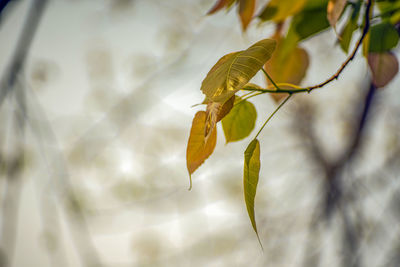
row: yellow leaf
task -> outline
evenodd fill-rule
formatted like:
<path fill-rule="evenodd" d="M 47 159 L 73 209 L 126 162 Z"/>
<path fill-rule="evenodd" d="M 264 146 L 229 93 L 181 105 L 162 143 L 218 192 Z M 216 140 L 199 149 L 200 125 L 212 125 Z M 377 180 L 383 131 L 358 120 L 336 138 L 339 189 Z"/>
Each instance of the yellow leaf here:
<path fill-rule="evenodd" d="M 245 158 L 244 163 L 244 194 L 246 206 L 248 213 L 250 219 L 254 230 L 261 245 L 261 243 L 257 229 L 255 218 L 255 210 L 254 206 L 257 187 L 259 178 L 260 164 L 260 147 L 258 139 L 254 139 L 249 145 L 246 150 L 244 154 Z"/>
<path fill-rule="evenodd" d="M 241 19 L 242 29 L 244 31 L 245 31 L 247 27 L 251 20 L 252 20 L 255 8 L 255 0 L 239 0 L 239 10 L 238 8 L 240 19 Z"/>
<path fill-rule="evenodd" d="M 331 0 L 328 2 L 327 9 L 327 18 L 330 24 L 335 30 L 336 32 L 336 24 L 342 13 L 346 5 L 347 1 L 348 0 Z"/>
<path fill-rule="evenodd" d="M 231 53 L 224 56 L 213 66 L 202 83 L 201 90 L 210 101 L 223 103 L 230 98 L 248 82 L 262 67 L 271 56 L 275 48 L 276 42 L 270 39 L 265 39 L 256 43 L 247 49 L 247 50 Z"/>
<path fill-rule="evenodd" d="M 368 53 L 368 63 L 371 70 L 374 85 L 378 88 L 386 86 L 396 75 L 400 66 L 396 57 L 393 53 L 387 52 L 383 53 Z"/>
<path fill-rule="evenodd" d="M 296 47 L 288 52 L 283 50 L 284 43 L 284 39 L 278 35 L 276 35 L 273 37 L 277 42 L 277 47 L 275 52 L 272 56 L 270 60 L 265 64 L 265 69 L 274 81 L 276 83 L 288 83 L 296 85 L 299 85 L 305 76 L 309 65 L 309 57 L 307 51 L 300 47 Z M 277 102 L 283 98 L 285 94 L 278 93 L 280 94 L 270 94 L 276 102 Z M 267 79 L 268 86 L 273 84 Z M 281 89 L 286 89 L 286 87 L 282 87 Z"/>
<path fill-rule="evenodd" d="M 211 155 L 215 147 L 216 143 L 216 128 L 214 128 L 206 142 L 204 133 L 205 133 L 206 111 L 200 111 L 196 113 L 192 123 L 192 126 L 188 142 L 186 155 L 187 167 L 189 173 L 190 179 L 190 189 L 192 184 L 191 179 L 191 174 Z"/>

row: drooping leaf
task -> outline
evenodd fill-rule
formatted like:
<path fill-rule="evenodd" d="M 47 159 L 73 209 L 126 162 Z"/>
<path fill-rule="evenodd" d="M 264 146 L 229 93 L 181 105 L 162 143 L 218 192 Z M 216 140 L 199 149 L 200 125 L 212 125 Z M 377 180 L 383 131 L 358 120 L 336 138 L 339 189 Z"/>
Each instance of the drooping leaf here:
<path fill-rule="evenodd" d="M 349 46 L 352 39 L 353 33 L 358 29 L 358 25 L 357 23 L 360 12 L 362 1 L 357 1 L 353 7 L 352 5 L 352 12 L 347 21 L 344 28 L 343 29 L 340 34 L 339 42 L 342 49 L 345 53 L 348 53 Z"/>
<path fill-rule="evenodd" d="M 280 22 L 284 20 L 288 17 L 293 15 L 296 14 L 301 11 L 307 1 L 308 0 L 295 0 L 297 1 L 289 0 L 271 0 L 264 8 L 261 13 L 260 12 L 259 18 L 264 21 L 272 20 L 276 22 Z"/>
<path fill-rule="evenodd" d="M 207 105 L 206 114 L 207 116 L 205 125 L 205 139 L 207 142 L 207 138 L 208 140 L 210 134 L 214 128 L 217 122 L 218 122 L 223 118 L 230 112 L 233 107 L 235 99 L 235 96 L 233 96 L 224 103 L 223 104 L 219 102 L 209 102 Z"/>
<path fill-rule="evenodd" d="M 226 143 L 237 141 L 245 138 L 251 133 L 254 128 L 257 116 L 256 110 L 254 106 L 251 102 L 237 98 L 237 104 L 235 104 L 231 111 L 222 121 L 222 125 L 224 133 L 226 139 Z"/>
<path fill-rule="evenodd" d="M 215 147 L 216 143 L 216 128 L 214 128 L 206 142 L 205 137 L 205 132 L 206 112 L 200 111 L 195 114 L 195 116 L 193 120 L 187 147 L 186 155 L 187 167 L 190 176 L 212 153 Z M 191 177 L 190 179 L 190 189 L 191 187 Z"/>
<path fill-rule="evenodd" d="M 277 42 L 277 46 L 276 50 L 269 61 L 265 65 L 265 69 L 274 81 L 276 83 L 288 83 L 296 85 L 300 84 L 306 74 L 309 64 L 309 57 L 307 51 L 300 47 L 296 47 L 288 53 L 284 53 L 283 46 L 284 39 L 278 34 L 273 37 Z M 274 100 L 278 102 L 281 99 L 287 95 L 281 94 L 271 94 Z M 273 84 L 267 79 L 268 86 Z M 280 89 L 284 89 L 288 87 L 283 87 Z"/>
<path fill-rule="evenodd" d="M 368 53 L 368 63 L 371 70 L 374 85 L 378 88 L 386 86 L 396 75 L 400 66 L 396 57 L 393 53 L 389 52 L 385 52 L 383 53 Z"/>
<path fill-rule="evenodd" d="M 340 40 L 339 38 L 340 44 L 340 46 L 345 53 L 347 53 L 349 48 L 350 43 L 352 38 L 353 33 L 358 27 L 356 23 L 353 20 L 349 19 L 346 24 L 343 30 L 340 34 Z"/>
<path fill-rule="evenodd" d="M 239 8 L 238 10 L 241 21 L 242 26 L 242 30 L 245 31 L 247 27 L 251 20 L 252 20 L 255 9 L 255 0 L 239 0 Z"/>
<path fill-rule="evenodd" d="M 371 27 L 370 31 L 370 35 L 369 52 L 383 52 L 388 51 L 393 48 L 396 47 L 399 40 L 399 35 L 393 25 L 389 23 L 384 22 L 379 24 L 378 24 Z"/>
<path fill-rule="evenodd" d="M 275 48 L 275 41 L 270 39 L 264 39 L 254 44 L 246 50 L 228 54 L 222 57 L 211 69 L 202 83 L 201 90 L 210 101 L 223 103 L 231 97 L 247 83 L 261 68 L 271 56 Z"/>
<path fill-rule="evenodd" d="M 244 156 L 245 157 L 244 162 L 244 181 L 243 179 L 244 187 L 244 195 L 246 206 L 251 223 L 259 241 L 260 241 L 257 229 L 255 217 L 255 210 L 254 206 L 257 187 L 259 178 L 260 164 L 260 150 L 259 141 L 255 138 L 249 145 L 245 151 Z"/>
<path fill-rule="evenodd" d="M 336 24 L 342 13 L 346 5 L 347 1 L 348 0 L 329 0 L 327 7 L 327 18 L 331 26 L 335 29 L 336 29 Z"/>

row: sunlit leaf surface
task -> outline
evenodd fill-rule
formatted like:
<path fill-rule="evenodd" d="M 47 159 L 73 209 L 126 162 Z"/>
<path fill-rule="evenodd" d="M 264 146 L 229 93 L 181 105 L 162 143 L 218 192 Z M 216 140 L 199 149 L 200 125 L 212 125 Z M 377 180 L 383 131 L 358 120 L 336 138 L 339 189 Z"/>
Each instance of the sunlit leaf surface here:
<path fill-rule="evenodd" d="M 270 39 L 264 39 L 254 44 L 246 50 L 228 54 L 221 58 L 213 67 L 202 82 L 201 91 L 206 95 L 208 99 L 214 102 L 224 102 L 231 97 L 247 83 L 261 68 L 271 56 L 275 48 L 276 42 Z"/>

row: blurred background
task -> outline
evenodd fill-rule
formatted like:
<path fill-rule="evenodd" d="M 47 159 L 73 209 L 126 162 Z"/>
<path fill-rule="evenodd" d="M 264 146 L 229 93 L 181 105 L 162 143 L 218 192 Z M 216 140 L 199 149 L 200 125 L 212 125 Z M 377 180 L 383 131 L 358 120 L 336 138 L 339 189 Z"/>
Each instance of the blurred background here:
<path fill-rule="evenodd" d="M 205 16 L 215 0 L 13 0 L 5 6 L 0 15 L 0 266 L 310 266 L 400 266 L 400 85 L 399 76 L 383 89 L 371 91 L 370 76 L 365 60 L 359 55 L 336 81 L 309 94 L 297 95 L 281 109 L 261 134 L 261 169 L 256 201 L 256 219 L 264 250 L 260 247 L 247 216 L 242 183 L 243 153 L 254 134 L 244 140 L 226 145 L 222 128 L 218 128 L 218 140 L 214 154 L 193 174 L 193 189 L 188 191 L 189 181 L 185 159 L 186 147 L 193 116 L 202 106 L 191 107 L 204 99 L 199 87 L 208 71 L 220 57 L 230 52 L 244 49 L 259 40 L 272 35 L 274 26 L 253 21 L 246 33 L 241 32 L 239 20 L 234 10 Z M 303 84 L 310 85 L 323 81 L 335 71 L 347 57 L 334 42 L 335 33 L 331 29 L 301 43 L 310 55 L 310 66 Z M 258 111 L 256 130 L 277 106 L 267 94 L 251 99 Z M 260 74 L 253 81 L 262 85 L 266 83 Z"/>

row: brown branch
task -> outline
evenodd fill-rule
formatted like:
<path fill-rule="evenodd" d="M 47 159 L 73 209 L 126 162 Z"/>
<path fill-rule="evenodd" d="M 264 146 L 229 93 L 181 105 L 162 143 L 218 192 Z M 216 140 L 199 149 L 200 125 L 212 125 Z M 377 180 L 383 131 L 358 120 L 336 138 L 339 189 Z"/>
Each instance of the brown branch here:
<path fill-rule="evenodd" d="M 334 80 L 338 78 L 341 73 L 346 67 L 349 63 L 349 62 L 353 60 L 357 52 L 363 41 L 369 30 L 370 24 L 370 13 L 372 2 L 372 0 L 367 0 L 367 2 L 365 14 L 365 26 L 364 26 L 362 34 L 351 54 L 347 59 L 341 66 L 336 73 L 329 78 L 325 81 L 321 83 L 307 88 L 310 91 L 314 89 L 323 87 L 324 86 Z"/>
<path fill-rule="evenodd" d="M 310 92 L 315 89 L 323 87 L 328 84 L 334 80 L 336 80 L 346 67 L 354 58 L 357 52 L 369 30 L 370 26 L 370 15 L 372 0 L 367 0 L 366 6 L 365 17 L 365 25 L 363 29 L 362 34 L 355 47 L 350 55 L 337 71 L 337 72 L 323 82 L 312 86 L 301 88 L 286 89 L 282 89 L 277 87 L 276 90 L 272 89 L 264 89 L 249 87 L 245 87 L 241 90 L 250 91 L 256 91 L 266 93 L 288 93 L 292 94 L 306 92 Z M 261 69 L 264 71 L 266 70 Z"/>

